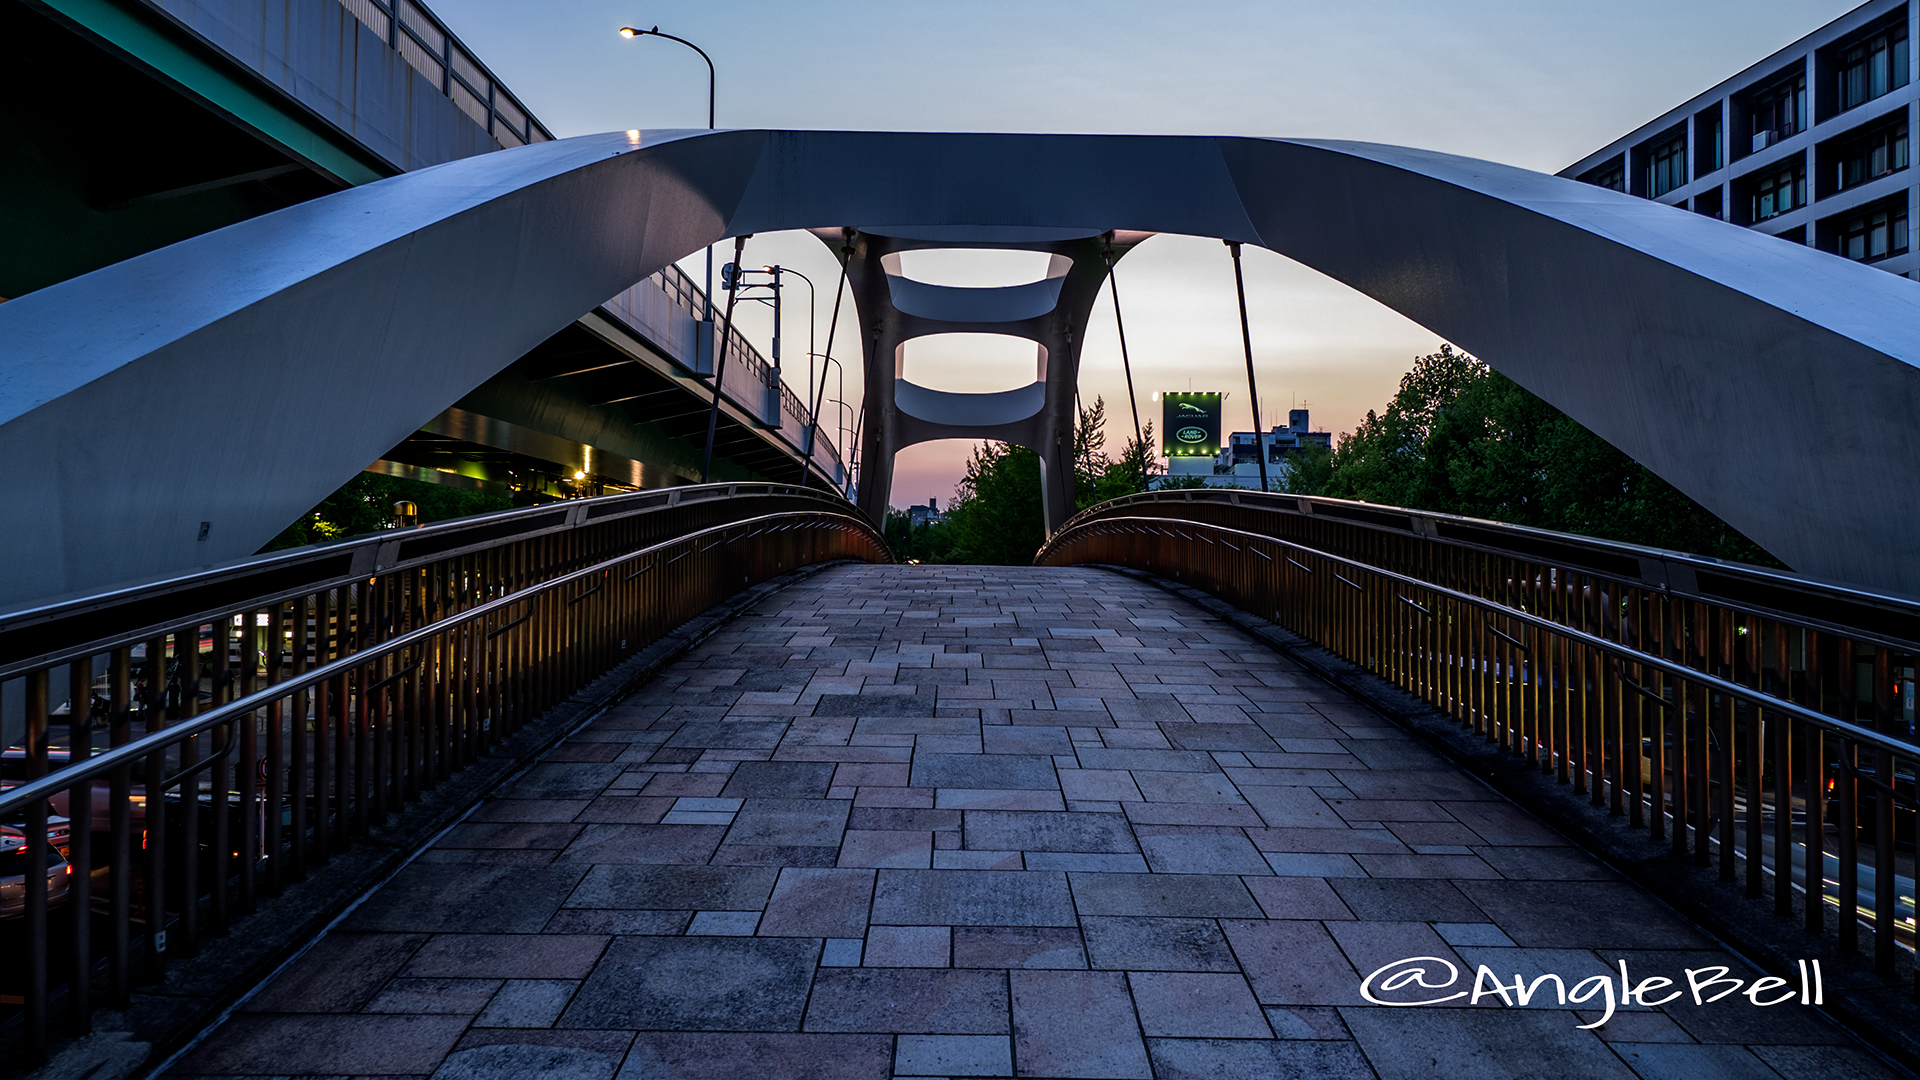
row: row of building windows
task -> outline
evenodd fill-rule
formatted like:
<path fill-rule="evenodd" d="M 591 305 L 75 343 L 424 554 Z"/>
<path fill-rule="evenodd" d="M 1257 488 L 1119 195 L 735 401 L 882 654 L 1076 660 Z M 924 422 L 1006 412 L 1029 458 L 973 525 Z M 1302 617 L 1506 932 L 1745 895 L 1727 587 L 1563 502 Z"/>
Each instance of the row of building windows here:
<path fill-rule="evenodd" d="M 1815 54 L 1813 67 L 1817 81 L 1824 89 L 1824 120 L 1859 107 L 1909 83 L 1908 27 L 1904 11 L 1850 40 Z M 1787 70 L 1729 98 L 1737 141 L 1730 151 L 1736 161 L 1810 129 L 1807 63 L 1804 58 Z M 1581 175 L 1583 181 L 1656 199 L 1689 182 L 1687 123 L 1683 122 L 1638 146 L 1631 156 L 1635 172 L 1628 174 L 1625 156 Z M 1694 177 L 1713 172 L 1727 165 L 1726 119 L 1718 102 L 1693 118 L 1697 157 L 1691 164 Z M 1832 192 L 1862 182 L 1849 174 L 1835 179 Z M 1865 168 L 1858 175 L 1871 178 L 1897 167 L 1887 163 L 1878 173 Z M 1891 144 L 1883 150 L 1887 162 L 1893 161 Z"/>

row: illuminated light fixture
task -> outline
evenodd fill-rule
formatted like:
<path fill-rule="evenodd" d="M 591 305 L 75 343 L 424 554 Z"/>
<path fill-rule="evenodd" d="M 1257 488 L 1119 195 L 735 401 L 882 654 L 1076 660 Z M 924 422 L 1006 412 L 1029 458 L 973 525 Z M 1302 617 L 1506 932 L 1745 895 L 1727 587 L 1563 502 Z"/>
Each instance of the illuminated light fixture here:
<path fill-rule="evenodd" d="M 618 32 L 620 36 L 627 39 L 631 39 L 645 32 L 629 27 L 622 27 Z"/>
<path fill-rule="evenodd" d="M 573 479 L 577 481 L 586 479 L 586 473 L 581 470 L 576 470 L 573 475 Z"/>

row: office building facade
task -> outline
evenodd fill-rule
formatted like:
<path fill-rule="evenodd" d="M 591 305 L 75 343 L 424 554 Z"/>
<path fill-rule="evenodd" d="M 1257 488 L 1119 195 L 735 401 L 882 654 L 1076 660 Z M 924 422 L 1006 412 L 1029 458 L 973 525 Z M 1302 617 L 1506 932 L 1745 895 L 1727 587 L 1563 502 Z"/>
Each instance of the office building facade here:
<path fill-rule="evenodd" d="M 1920 280 L 1920 258 L 1911 229 L 1920 205 L 1920 185 L 1911 166 L 1916 97 L 1920 97 L 1920 76 L 1911 44 L 1920 0 L 1872 0 L 1570 166 L 1559 174 L 1726 221 Z"/>

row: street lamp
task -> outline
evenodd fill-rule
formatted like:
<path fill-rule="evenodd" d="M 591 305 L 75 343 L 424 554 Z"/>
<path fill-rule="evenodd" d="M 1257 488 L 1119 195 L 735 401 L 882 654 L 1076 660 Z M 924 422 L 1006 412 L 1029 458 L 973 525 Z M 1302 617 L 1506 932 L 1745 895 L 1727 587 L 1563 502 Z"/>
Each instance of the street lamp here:
<path fill-rule="evenodd" d="M 618 31 L 621 37 L 629 40 L 646 36 L 655 36 L 678 42 L 692 49 L 702 57 L 709 69 L 709 104 L 707 130 L 715 130 L 715 72 L 712 60 L 703 50 L 686 39 L 663 32 L 656 26 L 645 30 L 625 26 Z M 711 295 L 713 287 L 712 256 L 712 244 L 706 247 L 705 306 L 705 318 L 708 323 L 712 323 L 712 300 Z"/>

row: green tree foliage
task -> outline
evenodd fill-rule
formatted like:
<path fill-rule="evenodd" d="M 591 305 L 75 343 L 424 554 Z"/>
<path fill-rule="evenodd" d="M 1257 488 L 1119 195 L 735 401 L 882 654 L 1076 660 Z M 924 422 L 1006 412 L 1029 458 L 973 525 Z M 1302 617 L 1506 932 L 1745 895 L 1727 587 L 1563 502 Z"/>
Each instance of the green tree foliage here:
<path fill-rule="evenodd" d="M 511 496 L 474 491 L 398 477 L 363 472 L 289 526 L 263 550 L 276 550 L 375 532 L 391 526 L 394 502 L 404 500 L 416 503 L 421 524 L 511 508 Z"/>
<path fill-rule="evenodd" d="M 883 533 L 896 559 L 902 562 L 930 563 L 945 563 L 953 561 L 954 531 L 943 521 L 915 525 L 907 513 L 889 509 L 883 528 Z"/>
<path fill-rule="evenodd" d="M 1354 432 L 1342 436 L 1333 451 L 1309 450 L 1295 456 L 1287 490 L 1471 516 L 1747 562 L 1780 565 L 1753 542 L 1566 415 L 1475 358 L 1444 345 L 1439 352 L 1418 358 L 1383 413 L 1370 412 Z"/>
<path fill-rule="evenodd" d="M 945 525 L 952 535 L 951 562 L 997 565 L 1027 565 L 1045 538 L 1039 456 L 1031 449 L 1001 442 L 984 442 L 975 448 L 947 513 Z"/>

